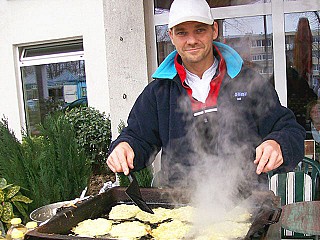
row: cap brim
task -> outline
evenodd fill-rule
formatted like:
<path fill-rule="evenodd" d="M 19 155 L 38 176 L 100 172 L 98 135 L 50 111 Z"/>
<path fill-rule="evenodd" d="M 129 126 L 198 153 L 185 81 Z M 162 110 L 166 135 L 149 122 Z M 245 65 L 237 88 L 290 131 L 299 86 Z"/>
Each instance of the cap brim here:
<path fill-rule="evenodd" d="M 193 21 L 202 23 L 210 25 L 212 25 L 214 21 L 213 19 L 206 18 L 198 16 L 187 16 L 189 17 L 184 17 L 171 22 L 169 22 L 168 27 L 169 28 L 171 28 L 175 26 L 184 22 L 186 22 Z"/>

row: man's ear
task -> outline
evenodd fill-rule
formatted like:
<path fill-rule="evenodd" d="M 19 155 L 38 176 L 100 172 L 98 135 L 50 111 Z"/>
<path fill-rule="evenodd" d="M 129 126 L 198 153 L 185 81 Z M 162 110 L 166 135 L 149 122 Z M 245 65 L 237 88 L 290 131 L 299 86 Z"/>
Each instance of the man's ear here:
<path fill-rule="evenodd" d="M 168 33 L 171 40 L 171 42 L 174 46 L 173 39 L 173 29 L 172 28 L 168 30 Z"/>
<path fill-rule="evenodd" d="M 215 20 L 212 26 L 213 30 L 213 40 L 216 40 L 218 36 L 218 24 Z"/>

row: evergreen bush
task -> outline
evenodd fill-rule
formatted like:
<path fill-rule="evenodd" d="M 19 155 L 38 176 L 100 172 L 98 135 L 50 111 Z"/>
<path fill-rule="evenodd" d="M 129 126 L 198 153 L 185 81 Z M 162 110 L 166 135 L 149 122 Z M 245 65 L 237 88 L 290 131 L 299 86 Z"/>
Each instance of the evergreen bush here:
<path fill-rule="evenodd" d="M 42 205 L 54 202 L 69 200 L 79 197 L 83 189 L 87 186 L 91 171 L 91 166 L 83 150 L 81 149 L 76 140 L 76 133 L 70 123 L 65 119 L 63 115 L 57 113 L 54 115 L 49 115 L 43 124 L 40 128 L 40 135 L 34 139 L 29 136 L 25 136 L 25 143 L 29 143 L 24 145 L 25 152 L 30 158 L 34 149 L 38 149 L 38 156 L 35 160 L 36 165 L 32 165 L 32 169 L 37 169 L 38 176 L 31 179 L 33 183 L 32 186 L 37 187 L 30 190 L 35 193 L 34 201 L 38 200 L 43 202 Z M 42 186 L 37 185 L 40 177 Z"/>
<path fill-rule="evenodd" d="M 78 197 L 87 185 L 91 171 L 91 167 L 83 151 L 79 148 L 72 125 L 60 115 L 48 115 L 45 122 L 39 127 L 40 131 L 39 135 L 34 137 L 24 134 L 21 144 L 16 138 L 13 132 L 9 130 L 8 125 L 6 120 L 2 120 L 0 127 L 1 138 L 0 139 L 0 176 L 5 178 L 9 182 L 28 190 L 26 195 L 34 201 L 30 204 L 31 210 L 50 203 L 74 199 Z"/>
<path fill-rule="evenodd" d="M 70 111 L 66 111 L 64 116 L 73 126 L 76 132 L 76 138 L 79 145 L 81 149 L 83 149 L 87 157 L 91 161 L 93 174 L 98 174 L 106 172 L 109 173 L 112 171 L 107 167 L 106 162 L 111 141 L 111 125 L 109 117 L 106 116 L 104 112 L 102 113 L 92 107 L 81 106 L 81 107 L 71 109 Z"/>
<path fill-rule="evenodd" d="M 19 141 L 16 137 L 13 131 L 9 128 L 8 124 L 8 120 L 4 116 L 0 122 L 0 176 L 4 177 L 8 181 L 12 183 L 17 184 L 26 189 L 28 186 L 27 182 L 25 182 L 25 174 L 18 174 L 20 173 L 24 173 L 25 170 L 24 163 L 25 162 L 23 150 Z"/>

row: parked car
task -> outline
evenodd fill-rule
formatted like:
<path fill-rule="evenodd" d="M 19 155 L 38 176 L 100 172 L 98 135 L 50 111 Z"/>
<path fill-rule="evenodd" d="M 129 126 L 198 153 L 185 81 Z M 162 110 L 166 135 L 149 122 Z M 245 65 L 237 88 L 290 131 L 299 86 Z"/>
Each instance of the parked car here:
<path fill-rule="evenodd" d="M 80 98 L 70 103 L 67 103 L 63 108 L 63 110 L 70 110 L 77 107 L 84 106 L 88 106 L 88 102 L 87 97 L 84 97 Z"/>

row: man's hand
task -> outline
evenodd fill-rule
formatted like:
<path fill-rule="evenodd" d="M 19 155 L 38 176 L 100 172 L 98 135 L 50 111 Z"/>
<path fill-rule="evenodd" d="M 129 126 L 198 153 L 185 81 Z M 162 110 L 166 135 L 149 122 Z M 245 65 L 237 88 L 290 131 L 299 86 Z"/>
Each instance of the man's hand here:
<path fill-rule="evenodd" d="M 126 142 L 120 142 L 114 149 L 109 156 L 106 162 L 110 169 L 114 172 L 122 172 L 126 175 L 130 174 L 129 173 L 129 168 L 132 169 L 134 168 L 133 163 L 134 156 L 134 152 L 130 145 Z"/>
<path fill-rule="evenodd" d="M 267 140 L 259 145 L 256 149 L 256 158 L 253 162 L 258 165 L 256 171 L 257 174 L 261 174 L 263 172 L 267 172 L 277 168 L 283 164 L 283 159 L 282 152 L 280 146 L 276 141 L 272 140 Z"/>

